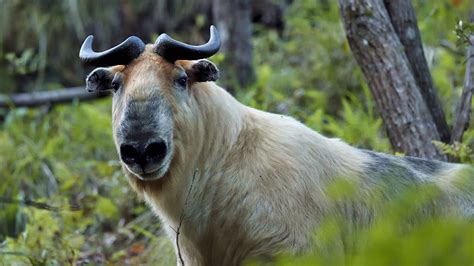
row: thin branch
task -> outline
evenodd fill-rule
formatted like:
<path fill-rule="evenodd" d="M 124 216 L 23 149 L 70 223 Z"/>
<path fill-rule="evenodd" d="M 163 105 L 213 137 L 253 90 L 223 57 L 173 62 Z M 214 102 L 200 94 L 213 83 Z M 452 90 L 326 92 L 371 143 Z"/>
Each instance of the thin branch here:
<path fill-rule="evenodd" d="M 466 74 L 465 75 L 464 86 L 460 102 L 457 113 L 457 117 L 454 125 L 451 140 L 451 144 L 462 141 L 462 137 L 465 131 L 469 126 L 470 119 L 472 110 L 471 109 L 472 96 L 474 88 L 474 45 L 470 45 L 467 50 Z M 471 43 L 474 43 L 474 36 L 471 36 Z"/>
<path fill-rule="evenodd" d="M 58 90 L 46 91 L 40 91 L 28 93 L 22 93 L 10 95 L 0 95 L 0 108 L 27 107 L 34 107 L 48 105 L 52 104 L 67 103 L 77 100 L 83 101 L 92 100 L 104 97 L 108 95 L 103 93 L 91 93 L 86 91 L 84 87 L 74 87 L 70 88 L 66 88 Z"/>
<path fill-rule="evenodd" d="M 179 238 L 180 232 L 185 216 L 185 212 L 189 197 L 191 193 L 195 180 L 196 175 L 200 169 L 196 168 L 193 175 L 192 181 L 191 183 L 187 194 L 185 200 L 181 214 L 179 223 L 177 229 L 174 229 L 174 228 L 170 226 L 171 229 L 176 232 L 176 242 L 178 257 L 180 261 L 182 266 L 186 265 L 185 264 L 184 261 L 182 257 L 181 251 L 179 243 Z"/>
<path fill-rule="evenodd" d="M 23 200 L 14 199 L 2 196 L 0 196 L 0 204 L 17 204 L 35 208 L 45 210 L 56 212 L 63 211 L 63 210 L 72 211 L 76 211 L 80 210 L 80 206 L 71 206 L 67 208 L 59 207 L 52 206 L 46 203 L 37 202 L 32 200 L 27 199 Z"/>
<path fill-rule="evenodd" d="M 19 256 L 23 256 L 29 258 L 29 255 L 25 253 L 21 252 L 9 251 L 0 251 L 0 255 L 6 255 Z"/>
<path fill-rule="evenodd" d="M 454 45 L 449 41 L 445 39 L 444 39 L 439 42 L 439 46 L 455 56 L 464 56 L 464 53 L 456 49 Z"/>

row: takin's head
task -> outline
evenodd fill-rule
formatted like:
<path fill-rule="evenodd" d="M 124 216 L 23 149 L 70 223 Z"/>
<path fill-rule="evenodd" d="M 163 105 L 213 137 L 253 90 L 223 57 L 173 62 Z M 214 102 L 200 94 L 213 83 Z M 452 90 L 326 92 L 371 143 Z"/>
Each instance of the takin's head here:
<path fill-rule="evenodd" d="M 218 77 L 218 71 L 215 65 L 209 61 L 204 59 L 216 53 L 220 47 L 220 41 L 216 28 L 211 25 L 209 42 L 199 46 L 194 46 L 176 41 L 165 34 L 161 34 L 153 45 L 145 45 L 138 37 L 132 36 L 117 46 L 102 52 L 94 52 L 92 48 L 93 36 L 87 37 L 80 50 L 80 57 L 83 62 L 98 67 L 86 77 L 86 87 L 89 92 L 106 91 L 113 91 L 113 99 L 112 112 L 114 140 L 123 165 L 127 170 L 141 180 L 149 180 L 161 178 L 167 173 L 175 151 L 174 136 L 176 125 L 176 117 L 185 113 L 189 113 L 189 106 L 191 99 L 190 87 L 196 82 L 215 81 Z"/>

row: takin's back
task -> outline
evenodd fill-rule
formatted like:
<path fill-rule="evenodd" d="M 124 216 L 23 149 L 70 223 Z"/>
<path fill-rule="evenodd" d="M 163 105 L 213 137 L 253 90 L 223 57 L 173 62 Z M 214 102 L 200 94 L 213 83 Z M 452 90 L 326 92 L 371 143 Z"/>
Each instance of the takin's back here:
<path fill-rule="evenodd" d="M 184 225 L 188 240 L 190 261 L 201 261 L 205 265 L 223 265 L 238 264 L 248 256 L 270 256 L 281 251 L 300 252 L 309 249 L 315 227 L 329 217 L 338 217 L 357 225 L 369 225 L 377 212 L 384 208 L 376 206 L 382 197 L 385 203 L 395 198 L 409 188 L 421 189 L 425 186 L 437 186 L 441 191 L 440 202 L 426 207 L 451 211 L 457 208 L 465 215 L 472 215 L 473 211 L 474 171 L 466 166 L 426 160 L 410 157 L 398 157 L 354 148 L 337 139 L 326 138 L 290 117 L 264 112 L 241 105 L 232 99 L 225 104 L 237 104 L 233 108 L 241 110 L 243 122 L 238 132 L 238 136 L 225 155 L 210 161 L 203 171 L 202 183 L 193 189 L 195 200 L 187 216 L 191 220 Z M 354 186 L 356 193 L 350 196 L 344 195 L 340 198 L 334 198 L 333 191 L 340 184 Z M 231 96 L 224 92 L 218 92 L 219 98 Z M 434 213 L 430 208 L 422 213 Z"/>
<path fill-rule="evenodd" d="M 424 159 L 408 156 L 402 157 L 354 148 L 338 139 L 324 137 L 292 118 L 286 116 L 268 113 L 249 108 L 249 119 L 242 131 L 242 137 L 248 133 L 249 139 L 261 138 L 250 145 L 254 151 L 245 153 L 248 158 L 250 168 L 261 167 L 263 172 L 269 174 L 268 183 L 278 183 L 293 191 L 301 191 L 290 187 L 304 180 L 312 180 L 301 187 L 313 187 L 309 193 L 327 196 L 328 186 L 341 181 L 348 182 L 357 187 L 360 193 L 382 193 L 385 200 L 389 200 L 408 189 L 424 189 L 428 187 L 436 187 L 446 202 L 443 207 L 449 206 L 453 212 L 458 207 L 461 215 L 473 217 L 474 211 L 474 170 L 471 166 Z M 324 202 L 321 198 L 315 201 Z M 265 176 L 261 176 L 261 180 L 265 180 Z"/>

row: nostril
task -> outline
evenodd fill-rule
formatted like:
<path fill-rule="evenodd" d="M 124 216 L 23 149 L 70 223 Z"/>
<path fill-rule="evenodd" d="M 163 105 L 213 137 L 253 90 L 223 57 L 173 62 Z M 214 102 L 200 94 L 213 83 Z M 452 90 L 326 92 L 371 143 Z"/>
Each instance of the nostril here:
<path fill-rule="evenodd" d="M 148 160 L 158 161 L 164 158 L 166 154 L 167 150 L 167 147 L 164 141 L 160 141 L 158 142 L 153 142 L 149 144 L 148 145 L 145 149 L 145 155 Z"/>
<path fill-rule="evenodd" d="M 120 147 L 120 154 L 122 159 L 125 163 L 129 164 L 137 162 L 139 158 L 139 154 L 136 148 L 131 145 L 126 144 L 122 144 Z"/>

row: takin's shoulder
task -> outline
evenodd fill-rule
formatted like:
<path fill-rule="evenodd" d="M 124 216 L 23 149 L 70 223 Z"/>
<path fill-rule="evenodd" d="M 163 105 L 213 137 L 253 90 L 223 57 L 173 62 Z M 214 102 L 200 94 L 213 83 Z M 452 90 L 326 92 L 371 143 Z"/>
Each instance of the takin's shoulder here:
<path fill-rule="evenodd" d="M 357 174 L 363 171 L 364 163 L 370 159 L 369 156 L 360 150 L 351 146 L 337 138 L 329 138 L 322 135 L 293 118 L 285 115 L 276 114 L 265 112 L 248 107 L 245 117 L 245 122 L 239 136 L 241 147 L 247 147 L 245 154 L 259 154 L 260 160 L 268 159 L 290 170 L 301 173 L 306 171 L 308 176 L 323 178 L 329 178 L 334 175 Z M 293 174 L 285 170 L 289 176 Z"/>

